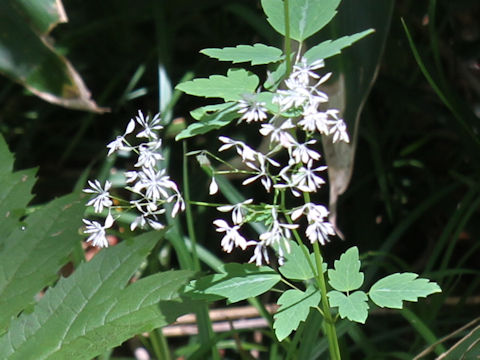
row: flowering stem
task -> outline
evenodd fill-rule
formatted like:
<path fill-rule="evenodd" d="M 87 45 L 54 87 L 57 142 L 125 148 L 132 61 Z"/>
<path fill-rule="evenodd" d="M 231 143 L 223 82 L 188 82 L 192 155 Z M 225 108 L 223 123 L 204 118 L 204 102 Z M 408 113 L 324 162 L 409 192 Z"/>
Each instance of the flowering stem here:
<path fill-rule="evenodd" d="M 192 250 L 193 264 L 195 270 L 200 271 L 201 267 L 197 252 L 197 245 L 192 212 L 191 210 L 190 201 L 189 176 L 187 160 L 187 145 L 185 140 L 182 144 L 183 148 L 183 162 L 184 196 L 186 205 L 185 210 L 188 234 L 191 241 L 192 247 L 191 245 Z M 197 324 L 199 331 L 200 342 L 203 343 L 212 342 L 211 352 L 213 360 L 220 360 L 214 339 L 214 335 L 211 321 L 207 305 L 199 306 L 196 312 L 197 320 Z"/>
<path fill-rule="evenodd" d="M 319 286 L 321 294 L 321 299 L 323 311 L 325 331 L 326 333 L 329 345 L 330 358 L 333 360 L 341 360 L 340 352 L 339 348 L 338 339 L 336 333 L 335 324 L 332 318 L 330 307 L 328 299 L 327 294 L 326 284 L 322 269 L 323 260 L 321 254 L 320 247 L 317 241 L 313 245 L 313 246 L 317 268 L 317 282 Z"/>
<path fill-rule="evenodd" d="M 286 63 L 286 67 L 287 69 L 286 74 L 287 78 L 290 73 L 292 65 L 291 64 L 291 47 L 290 32 L 289 11 L 289 0 L 284 0 L 284 4 L 285 26 L 285 45 Z"/>
<path fill-rule="evenodd" d="M 189 177 L 187 159 L 186 155 L 187 149 L 186 141 L 183 141 L 183 145 L 184 159 L 183 163 L 184 195 L 186 205 L 185 210 L 188 234 L 192 244 L 192 254 L 194 265 L 194 269 L 198 271 L 200 270 L 200 264 L 197 252 L 196 243 L 197 245 L 191 208 L 189 182 Z"/>

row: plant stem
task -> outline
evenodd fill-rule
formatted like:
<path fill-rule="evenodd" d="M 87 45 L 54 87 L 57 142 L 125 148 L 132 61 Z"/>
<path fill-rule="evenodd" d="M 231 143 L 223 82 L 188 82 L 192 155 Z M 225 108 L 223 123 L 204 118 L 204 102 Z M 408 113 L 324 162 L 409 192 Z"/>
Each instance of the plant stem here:
<path fill-rule="evenodd" d="M 284 0 L 284 5 L 285 27 L 285 46 L 286 64 L 287 72 L 286 70 L 286 74 L 287 78 L 290 73 L 291 69 L 291 47 L 290 32 L 289 11 L 289 0 Z"/>
<path fill-rule="evenodd" d="M 184 184 L 183 189 L 185 201 L 185 213 L 186 217 L 187 227 L 188 234 L 192 244 L 192 254 L 194 265 L 194 270 L 198 271 L 201 269 L 196 247 L 196 237 L 194 228 L 193 217 L 191 209 L 190 197 L 189 180 L 188 163 L 186 154 L 187 152 L 187 147 L 186 140 L 182 142 L 184 155 L 183 164 L 183 174 Z"/>
<path fill-rule="evenodd" d="M 158 359 L 166 360 L 170 360 L 171 356 L 169 351 L 167 342 L 163 334 L 161 329 L 156 329 L 150 332 L 150 341 L 152 345 L 154 352 Z"/>
<path fill-rule="evenodd" d="M 183 148 L 183 173 L 184 185 L 183 187 L 186 206 L 185 210 L 188 234 L 191 242 L 192 255 L 194 268 L 196 271 L 200 271 L 201 267 L 197 252 L 197 244 L 192 211 L 191 210 L 191 201 L 189 185 L 189 177 L 187 155 L 187 145 L 185 139 L 182 144 Z M 199 337 L 201 343 L 212 342 L 211 350 L 213 360 L 220 360 L 217 347 L 215 341 L 211 320 L 209 316 L 208 305 L 200 305 L 196 312 Z"/>
<path fill-rule="evenodd" d="M 341 360 L 340 352 L 339 348 L 338 339 L 336 333 L 335 324 L 332 318 L 330 307 L 328 299 L 327 294 L 326 284 L 322 269 L 323 260 L 318 242 L 315 242 L 313 245 L 317 269 L 317 282 L 319 286 L 321 294 L 321 300 L 323 311 L 325 331 L 328 339 L 330 356 L 331 360 Z"/>

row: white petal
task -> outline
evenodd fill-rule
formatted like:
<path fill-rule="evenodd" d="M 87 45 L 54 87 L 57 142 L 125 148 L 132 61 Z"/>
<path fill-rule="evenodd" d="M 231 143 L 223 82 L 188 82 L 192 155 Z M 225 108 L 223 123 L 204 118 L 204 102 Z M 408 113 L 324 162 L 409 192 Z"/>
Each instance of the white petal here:
<path fill-rule="evenodd" d="M 217 193 L 219 189 L 214 177 L 212 177 L 212 180 L 209 187 L 209 194 L 212 195 L 216 194 Z"/>

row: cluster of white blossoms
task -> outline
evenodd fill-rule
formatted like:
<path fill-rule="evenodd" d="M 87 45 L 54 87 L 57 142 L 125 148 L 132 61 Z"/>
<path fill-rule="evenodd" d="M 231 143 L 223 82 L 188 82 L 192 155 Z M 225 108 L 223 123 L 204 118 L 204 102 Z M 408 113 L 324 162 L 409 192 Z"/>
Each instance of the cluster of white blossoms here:
<path fill-rule="evenodd" d="M 239 204 L 217 207 L 220 212 L 231 212 L 232 226 L 226 220 L 218 219 L 213 222 L 218 233 L 223 233 L 222 246 L 225 252 L 231 252 L 236 246 L 244 250 L 248 247 L 254 247 L 254 253 L 250 260 L 258 265 L 269 261 L 267 247 L 272 246 L 276 248 L 281 259 L 284 253 L 290 249 L 291 231 L 298 229 L 302 218 L 306 219 L 306 229 L 305 234 L 311 243 L 318 242 L 323 245 L 335 231 L 328 219 L 329 212 L 325 206 L 311 203 L 309 194 L 318 191 L 326 181 L 320 175 L 327 167 L 317 164 L 321 157 L 320 153 L 312 147 L 318 144 L 315 138 L 319 134 L 331 136 L 334 143 L 340 141 L 349 142 L 345 123 L 339 116 L 338 110 L 333 109 L 325 110 L 321 109 L 328 100 L 328 96 L 318 88 L 329 79 L 331 72 L 321 77 L 314 70 L 324 67 L 324 61 L 320 60 L 309 64 L 302 58 L 294 65 L 291 73 L 285 83 L 286 89 L 277 90 L 272 102 L 278 105 L 278 113 L 269 113 L 265 103 L 256 101 L 254 97 L 239 101 L 238 112 L 242 115 L 240 120 L 248 123 L 262 122 L 258 132 L 269 141 L 268 153 L 264 153 L 253 149 L 244 142 L 222 136 L 218 138 L 223 144 L 218 151 L 235 149 L 248 171 L 242 171 L 251 174 L 241 184 L 246 185 L 259 181 L 266 191 L 273 194 L 273 204 L 265 205 L 254 205 L 252 198 Z M 242 226 L 251 221 L 255 222 L 263 221 L 268 229 L 256 240 L 247 240 L 240 232 Z M 287 189 L 298 199 L 303 201 L 302 205 L 289 209 L 285 208 L 285 193 Z M 283 159 L 282 152 L 287 154 L 288 162 L 282 165 L 278 159 Z"/>
<path fill-rule="evenodd" d="M 166 212 L 164 204 L 172 203 L 170 216 L 175 217 L 178 212 L 185 210 L 185 204 L 176 184 L 170 179 L 162 165 L 163 158 L 161 151 L 162 142 L 157 133 L 163 128 L 160 124 L 160 118 L 159 113 L 152 118 L 146 116 L 139 110 L 137 116 L 129 121 L 125 133 L 107 145 L 109 156 L 118 151 L 137 154 L 137 160 L 134 166 L 135 170 L 124 172 L 126 188 L 132 195 L 130 200 L 113 199 L 109 191 L 112 186 L 111 182 L 107 180 L 103 187 L 99 180 L 87 181 L 90 187 L 82 191 L 95 195 L 86 204 L 94 208 L 94 212 L 100 214 L 106 209 L 107 213 L 104 224 L 94 221 L 82 219 L 86 226 L 84 232 L 89 235 L 87 242 L 91 242 L 93 246 L 107 247 L 106 229 L 111 228 L 115 222 L 114 215 L 119 216 L 127 209 L 134 209 L 138 210 L 138 215 L 130 225 L 132 231 L 138 227 L 144 228 L 148 227 L 158 230 L 164 227 L 159 217 Z M 126 139 L 127 135 L 132 134 L 137 131 L 135 138 L 141 141 L 138 145 L 132 145 Z"/>

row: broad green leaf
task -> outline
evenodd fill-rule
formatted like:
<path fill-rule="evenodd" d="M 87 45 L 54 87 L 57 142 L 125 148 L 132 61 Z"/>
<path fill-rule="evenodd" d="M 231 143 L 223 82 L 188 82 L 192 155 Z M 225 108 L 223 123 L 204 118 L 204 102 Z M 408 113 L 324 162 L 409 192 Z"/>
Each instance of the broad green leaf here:
<path fill-rule="evenodd" d="M 6 243 L 6 239 L 13 230 L 20 227 L 19 220 L 24 214 L 27 205 L 33 197 L 31 191 L 35 182 L 36 169 L 23 170 L 12 173 L 14 158 L 10 152 L 4 138 L 0 135 L 0 228 L 0 253 L 3 252 Z M 0 319 L 0 329 L 2 328 L 2 322 Z"/>
<path fill-rule="evenodd" d="M 279 269 L 282 275 L 288 279 L 295 280 L 307 280 L 312 278 L 316 276 L 316 272 L 314 273 L 311 268 L 304 254 L 301 247 L 293 241 L 290 245 L 290 252 L 285 254 L 284 257 L 285 262 Z M 309 255 L 312 264 L 315 266 L 315 259 L 314 254 L 310 253 L 305 245 L 301 245 L 304 249 Z M 322 264 L 324 265 L 323 271 L 327 270 L 326 269 L 326 264 Z"/>
<path fill-rule="evenodd" d="M 357 247 L 352 247 L 343 254 L 341 255 L 340 260 L 335 260 L 334 265 L 335 269 L 328 269 L 328 282 L 335 290 L 346 292 L 358 289 L 363 284 L 364 278 L 364 274 L 358 270 L 360 270 L 359 252 Z"/>
<path fill-rule="evenodd" d="M 213 75 L 208 78 L 201 78 L 181 83 L 175 87 L 176 89 L 191 95 L 212 98 L 221 98 L 225 101 L 236 101 L 242 99 L 243 94 L 249 94 L 254 93 L 259 83 L 259 80 L 257 76 L 243 69 L 228 69 L 227 76 L 219 75 Z"/>
<path fill-rule="evenodd" d="M 54 288 L 49 289 L 30 314 L 23 314 L 12 322 L 9 332 L 0 338 L 0 347 L 2 351 L 2 359 L 8 360 L 13 359 L 90 359 L 119 344 L 138 333 L 152 330 L 175 320 L 177 316 L 188 311 L 179 298 L 179 290 L 193 274 L 188 271 L 172 271 L 154 275 L 140 280 L 126 287 L 129 280 L 162 235 L 158 232 L 151 232 L 102 251 L 89 262 L 83 264 L 68 278 L 62 278 Z"/>
<path fill-rule="evenodd" d="M 375 31 L 373 29 L 369 29 L 353 35 L 348 36 L 344 36 L 335 40 L 328 40 L 321 43 L 311 48 L 305 52 L 304 56 L 307 60 L 308 63 L 312 63 L 317 60 L 321 59 L 325 59 L 341 53 L 341 50 L 351 45 L 355 42 L 370 34 Z"/>
<path fill-rule="evenodd" d="M 239 45 L 235 47 L 213 48 L 204 49 L 200 52 L 210 57 L 215 58 L 221 61 L 230 61 L 234 63 L 251 62 L 252 65 L 266 64 L 280 61 L 283 56 L 282 50 L 271 46 L 256 43 L 253 46 L 249 45 Z"/>
<path fill-rule="evenodd" d="M 177 141 L 183 139 L 206 133 L 210 131 L 219 129 L 231 123 L 232 121 L 240 116 L 236 110 L 236 109 L 231 106 L 224 110 L 205 115 L 201 118 L 199 122 L 194 123 L 190 125 L 185 129 L 180 132 L 175 138 Z"/>
<path fill-rule="evenodd" d="M 2 247 L 0 254 L 0 306 L 2 310 L 0 314 L 0 328 L 6 328 L 11 317 L 16 315 L 27 306 L 33 302 L 34 296 L 58 277 L 58 271 L 68 261 L 68 257 L 75 245 L 80 239 L 78 232 L 80 221 L 85 208 L 84 203 L 78 200 L 78 193 L 55 200 L 26 218 L 22 226 L 18 226 L 10 233 L 8 237 L 0 240 Z"/>
<path fill-rule="evenodd" d="M 297 329 L 301 321 L 304 321 L 308 315 L 311 307 L 319 306 L 318 305 L 321 299 L 320 292 L 312 286 L 309 286 L 305 292 L 299 290 L 293 289 L 285 291 L 279 298 L 277 302 L 280 306 L 274 317 L 274 323 L 273 327 L 278 340 L 281 341 L 287 337 L 291 332 Z"/>
<path fill-rule="evenodd" d="M 197 120 L 201 120 L 204 116 L 215 113 L 216 112 L 224 110 L 229 107 L 230 107 L 236 104 L 233 102 L 229 102 L 225 103 L 218 104 L 203 106 L 191 111 L 190 114 L 193 118 Z"/>
<path fill-rule="evenodd" d="M 99 108 L 91 98 L 88 90 L 79 75 L 65 57 L 55 50 L 49 38 L 50 31 L 59 23 L 68 21 L 61 0 L 30 1 L 23 0 L 0 1 L 0 73 L 19 83 L 36 95 L 49 102 L 69 108 L 99 112 L 103 112 L 107 109 Z"/>
<path fill-rule="evenodd" d="M 289 3 L 290 38 L 302 42 L 306 39 L 320 30 L 335 16 L 340 0 L 296 0 Z M 267 20 L 276 31 L 285 36 L 285 29 L 284 0 L 262 0 L 261 3 L 264 11 L 267 16 Z"/>
<path fill-rule="evenodd" d="M 189 295 L 196 299 L 210 299 L 212 295 L 220 296 L 228 299 L 231 303 L 257 296 L 269 290 L 281 280 L 281 276 L 269 267 L 258 267 L 252 264 L 245 264 L 231 263 L 225 265 L 220 269 L 221 273 L 206 276 L 192 282 L 186 290 Z"/>
<path fill-rule="evenodd" d="M 355 291 L 354 293 L 347 295 L 341 292 L 333 290 L 335 291 L 331 291 L 327 294 L 332 307 L 338 307 L 341 318 L 347 318 L 352 321 L 358 322 L 364 324 L 368 316 L 368 298 L 366 294 L 362 291 Z"/>
<path fill-rule="evenodd" d="M 384 307 L 399 309 L 403 308 L 403 301 L 409 301 L 416 302 L 419 297 L 425 297 L 434 293 L 442 292 L 440 288 L 436 283 L 424 278 L 416 278 L 419 276 L 414 273 L 396 273 L 379 280 L 372 286 L 369 292 L 369 296 L 374 303 L 383 308 Z"/>

